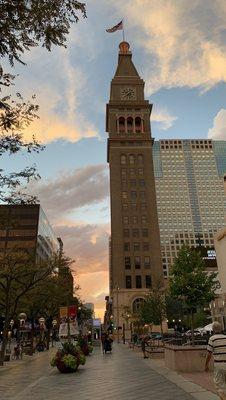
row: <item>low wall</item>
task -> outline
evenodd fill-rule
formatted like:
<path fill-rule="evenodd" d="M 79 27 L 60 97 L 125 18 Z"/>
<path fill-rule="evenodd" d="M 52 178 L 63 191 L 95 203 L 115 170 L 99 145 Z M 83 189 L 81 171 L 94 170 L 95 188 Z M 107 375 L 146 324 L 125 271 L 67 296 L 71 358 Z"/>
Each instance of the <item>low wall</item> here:
<path fill-rule="evenodd" d="M 166 367 L 176 371 L 187 372 L 191 372 L 204 371 L 206 355 L 207 351 L 205 346 L 194 346 L 196 347 L 188 346 L 169 346 L 165 345 L 165 363 Z M 213 363 L 211 359 L 210 368 L 211 370 L 213 367 Z"/>

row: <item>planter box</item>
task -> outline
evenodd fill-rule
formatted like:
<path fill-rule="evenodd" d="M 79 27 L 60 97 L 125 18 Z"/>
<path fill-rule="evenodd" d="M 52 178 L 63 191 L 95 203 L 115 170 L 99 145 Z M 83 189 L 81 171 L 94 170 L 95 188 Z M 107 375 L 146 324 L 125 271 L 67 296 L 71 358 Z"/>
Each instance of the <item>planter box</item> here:
<path fill-rule="evenodd" d="M 207 350 L 206 351 L 206 346 L 193 346 L 195 347 L 189 346 L 169 346 L 165 345 L 165 363 L 166 367 L 176 371 L 187 372 L 191 372 L 204 371 L 205 362 Z M 213 368 L 213 362 L 211 359 L 210 367 L 211 371 Z"/>

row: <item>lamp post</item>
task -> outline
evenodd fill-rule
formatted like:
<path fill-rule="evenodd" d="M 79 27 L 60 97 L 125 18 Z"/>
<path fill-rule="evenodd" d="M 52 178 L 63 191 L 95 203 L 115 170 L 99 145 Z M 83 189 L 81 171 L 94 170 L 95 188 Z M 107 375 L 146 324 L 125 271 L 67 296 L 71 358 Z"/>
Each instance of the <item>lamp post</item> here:
<path fill-rule="evenodd" d="M 52 346 L 53 348 L 53 344 L 56 333 L 57 320 L 55 319 L 53 319 L 52 322 Z"/>
<path fill-rule="evenodd" d="M 119 339 L 119 301 L 118 297 L 119 291 L 119 287 L 116 287 L 116 300 L 117 316 L 117 340 L 118 344 L 120 342 Z"/>

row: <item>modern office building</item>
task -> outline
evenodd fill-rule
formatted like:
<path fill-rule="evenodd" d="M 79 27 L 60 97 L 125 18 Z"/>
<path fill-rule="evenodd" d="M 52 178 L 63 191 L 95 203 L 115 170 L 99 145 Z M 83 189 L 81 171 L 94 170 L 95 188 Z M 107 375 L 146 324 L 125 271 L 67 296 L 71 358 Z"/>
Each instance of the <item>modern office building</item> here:
<path fill-rule="evenodd" d="M 153 155 L 157 202 L 158 216 L 160 231 L 162 258 L 164 276 L 167 277 L 169 273 L 169 269 L 182 245 L 186 243 L 190 246 L 202 246 L 214 248 L 214 234 L 225 225 L 224 219 L 226 214 L 226 198 L 224 194 L 223 177 L 226 172 L 226 141 L 216 141 L 200 139 L 184 140 L 171 140 L 155 141 L 153 148 Z M 213 257 L 212 253 L 209 258 Z"/>
<path fill-rule="evenodd" d="M 37 259 L 42 260 L 48 259 L 50 257 L 55 253 L 59 253 L 59 242 L 52 229 L 44 212 L 39 204 L 33 205 L 0 205 L 0 252 L 12 251 L 16 250 L 21 251 L 25 250 L 36 255 Z"/>
<path fill-rule="evenodd" d="M 122 329 L 125 320 L 123 316 L 126 308 L 136 310 L 152 286 L 163 280 L 159 230 L 157 212 L 154 173 L 153 168 L 152 149 L 153 141 L 151 137 L 150 118 L 152 106 L 144 97 L 144 82 L 140 77 L 132 61 L 132 56 L 127 42 L 122 42 L 119 47 L 120 48 L 116 72 L 111 84 L 110 99 L 107 105 L 106 124 L 106 130 L 109 134 L 108 145 L 108 159 L 110 170 L 111 227 L 110 258 L 110 290 L 113 302 L 113 314 L 117 327 Z"/>

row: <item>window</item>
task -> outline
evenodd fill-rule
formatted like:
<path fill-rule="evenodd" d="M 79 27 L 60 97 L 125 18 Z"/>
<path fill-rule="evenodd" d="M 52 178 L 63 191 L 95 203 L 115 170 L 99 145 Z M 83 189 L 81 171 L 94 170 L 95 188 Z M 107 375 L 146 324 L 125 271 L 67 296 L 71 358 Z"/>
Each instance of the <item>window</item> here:
<path fill-rule="evenodd" d="M 135 162 L 135 156 L 133 155 L 129 155 L 129 162 L 130 164 L 134 164 Z"/>
<path fill-rule="evenodd" d="M 132 216 L 132 222 L 133 224 L 137 224 L 138 222 L 138 217 L 136 216 Z"/>
<path fill-rule="evenodd" d="M 137 192 L 135 191 L 131 191 L 131 199 L 132 201 L 137 199 Z"/>
<path fill-rule="evenodd" d="M 133 187 L 136 187 L 136 179 L 131 179 L 130 181 L 130 185 Z"/>
<path fill-rule="evenodd" d="M 125 132 L 125 118 L 124 117 L 120 117 L 118 121 L 119 127 L 119 132 Z"/>
<path fill-rule="evenodd" d="M 141 187 L 145 187 L 145 180 L 144 179 L 140 179 L 139 182 L 139 186 Z"/>
<path fill-rule="evenodd" d="M 125 191 L 122 192 L 122 197 L 123 199 L 127 199 L 127 192 Z"/>
<path fill-rule="evenodd" d="M 132 117 L 128 117 L 127 120 L 127 131 L 128 133 L 132 133 L 133 131 L 133 118 Z"/>
<path fill-rule="evenodd" d="M 136 275 L 136 288 L 142 288 L 142 283 L 141 276 L 140 275 Z"/>
<path fill-rule="evenodd" d="M 145 192 L 144 191 L 140 191 L 140 196 L 141 200 L 145 200 Z"/>
<path fill-rule="evenodd" d="M 135 256 L 134 261 L 135 267 L 136 269 L 140 269 L 141 267 L 141 261 L 139 256 Z"/>
<path fill-rule="evenodd" d="M 129 217 L 127 216 L 123 216 L 123 223 L 125 224 L 129 224 Z"/>
<path fill-rule="evenodd" d="M 148 229 L 142 229 L 142 237 L 148 237 Z"/>
<path fill-rule="evenodd" d="M 134 251 L 139 251 L 140 249 L 140 243 L 136 242 L 135 242 L 133 246 L 134 247 Z"/>
<path fill-rule="evenodd" d="M 147 222 L 147 217 L 143 215 L 142 217 L 141 215 L 141 220 L 142 224 L 146 224 Z"/>
<path fill-rule="evenodd" d="M 122 207 L 124 211 L 125 210 L 128 210 L 128 203 L 123 203 Z"/>
<path fill-rule="evenodd" d="M 141 154 L 139 154 L 137 160 L 138 158 L 138 164 L 142 165 L 143 163 L 143 155 Z"/>
<path fill-rule="evenodd" d="M 126 176 L 126 169 L 124 168 L 121 169 L 121 174 L 122 178 L 124 178 L 125 180 Z"/>
<path fill-rule="evenodd" d="M 141 175 L 145 174 L 144 173 L 144 169 L 143 168 L 139 168 L 138 170 L 138 174 Z"/>
<path fill-rule="evenodd" d="M 142 298 L 138 298 L 134 300 L 132 307 L 133 313 L 137 313 L 139 311 L 145 300 Z"/>
<path fill-rule="evenodd" d="M 120 161 L 122 165 L 126 164 L 126 155 L 122 154 L 120 158 Z"/>
<path fill-rule="evenodd" d="M 125 269 L 131 269 L 131 261 L 130 257 L 125 257 Z"/>
<path fill-rule="evenodd" d="M 128 276 L 127 274 L 126 279 L 126 289 L 131 289 L 132 287 L 132 281 L 131 276 Z"/>
<path fill-rule="evenodd" d="M 150 289 L 152 286 L 152 284 L 151 275 L 146 275 L 145 279 L 146 283 L 146 288 Z"/>
<path fill-rule="evenodd" d="M 142 126 L 141 119 L 140 117 L 136 117 L 135 120 L 135 131 L 136 133 L 140 133 L 142 130 Z"/>
<path fill-rule="evenodd" d="M 135 176 L 135 172 L 134 168 L 130 168 L 130 174 L 131 176 Z"/>
<path fill-rule="evenodd" d="M 124 245 L 124 251 L 130 251 L 130 243 L 129 242 L 125 242 Z"/>
<path fill-rule="evenodd" d="M 145 242 L 143 244 L 143 251 L 149 251 L 149 243 Z"/>
<path fill-rule="evenodd" d="M 137 204 L 135 203 L 131 203 L 131 209 L 132 211 L 136 211 L 137 209 Z"/>
<path fill-rule="evenodd" d="M 137 229 L 133 229 L 132 232 L 133 237 L 139 237 L 139 230 Z"/>
<path fill-rule="evenodd" d="M 149 256 L 145 256 L 144 259 L 144 267 L 146 268 L 150 268 L 150 257 Z"/>
<path fill-rule="evenodd" d="M 130 236 L 130 232 L 129 229 L 124 229 L 123 231 L 124 237 L 129 237 Z"/>

